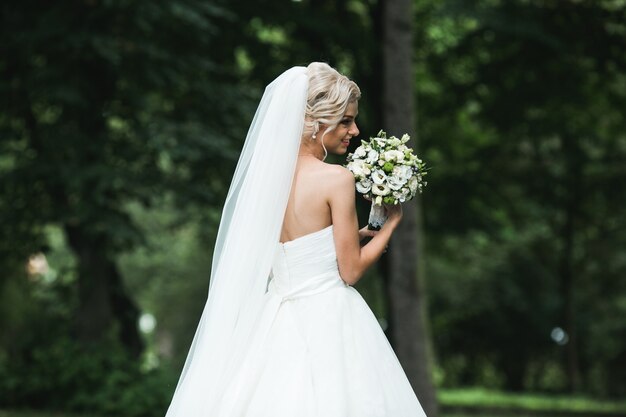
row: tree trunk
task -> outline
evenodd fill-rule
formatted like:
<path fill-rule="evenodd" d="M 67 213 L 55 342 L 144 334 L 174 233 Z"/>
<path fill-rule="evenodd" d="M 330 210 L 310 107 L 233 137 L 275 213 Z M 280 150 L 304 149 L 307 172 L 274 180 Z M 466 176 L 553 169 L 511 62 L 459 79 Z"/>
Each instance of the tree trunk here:
<path fill-rule="evenodd" d="M 416 199 L 404 205 L 404 215 L 401 226 L 396 231 L 392 239 L 389 257 L 389 276 L 387 281 L 389 286 L 391 335 L 395 350 L 424 409 L 429 417 L 436 417 L 438 408 L 431 370 L 431 351 L 428 334 L 426 301 L 423 289 L 424 276 L 422 218 L 420 199 Z M 399 135 L 407 131 L 413 138 L 412 146 L 416 149 L 415 130 L 415 116 L 413 59 L 413 17 L 412 0 L 386 0 L 383 5 L 383 91 L 384 126 L 390 134 Z"/>
<path fill-rule="evenodd" d="M 65 229 L 69 244 L 78 259 L 78 289 L 79 303 L 75 323 L 75 328 L 77 339 L 86 343 L 98 343 L 105 339 L 114 329 L 117 324 L 117 336 L 127 349 L 137 358 L 143 351 L 143 343 L 137 325 L 139 310 L 125 292 L 120 274 L 114 261 L 109 258 L 106 249 L 103 238 L 86 233 L 81 227 L 65 225 Z"/>
<path fill-rule="evenodd" d="M 580 375 L 578 363 L 578 346 L 576 326 L 576 318 L 574 296 L 574 278 L 573 261 L 574 231 L 574 207 L 572 205 L 566 209 L 566 217 L 562 232 L 563 250 L 561 257 L 559 271 L 563 305 L 562 312 L 563 328 L 568 336 L 568 340 L 565 346 L 565 366 L 568 383 L 568 388 L 570 392 L 577 392 L 580 388 Z"/>
<path fill-rule="evenodd" d="M 563 246 L 560 258 L 559 272 L 561 296 L 563 301 L 562 314 L 563 327 L 569 338 L 565 346 L 565 367 L 568 383 L 569 392 L 577 392 L 581 386 L 581 379 L 579 366 L 575 298 L 576 272 L 574 267 L 575 247 L 575 222 L 578 215 L 578 208 L 584 198 L 582 173 L 584 164 L 584 159 L 576 139 L 565 138 L 563 142 L 563 151 L 567 168 L 564 180 L 565 198 L 563 203 L 564 221 L 561 231 L 561 238 Z"/>

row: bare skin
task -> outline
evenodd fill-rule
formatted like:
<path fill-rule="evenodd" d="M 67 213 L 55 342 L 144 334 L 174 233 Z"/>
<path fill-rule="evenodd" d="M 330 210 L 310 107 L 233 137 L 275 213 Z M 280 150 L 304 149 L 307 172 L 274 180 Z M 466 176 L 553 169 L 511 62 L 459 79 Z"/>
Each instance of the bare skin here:
<path fill-rule="evenodd" d="M 328 153 L 342 155 L 346 153 L 350 140 L 360 133 L 355 121 L 358 112 L 358 103 L 354 102 L 349 104 L 340 124 L 334 130 L 323 135 L 327 127 L 322 124 L 315 140 L 310 137 L 303 137 L 299 152 L 298 161 L 281 233 L 281 242 L 290 241 L 333 225 L 333 232 L 340 277 L 349 285 L 354 285 L 364 273 L 384 252 L 393 232 L 402 218 L 402 209 L 400 205 L 386 206 L 388 219 L 379 232 L 370 231 L 365 228 L 359 230 L 354 196 L 355 181 L 351 172 L 344 167 L 323 162 L 324 152 L 320 141 L 322 137 Z M 368 243 L 361 247 L 360 240 L 367 236 L 373 237 Z"/>

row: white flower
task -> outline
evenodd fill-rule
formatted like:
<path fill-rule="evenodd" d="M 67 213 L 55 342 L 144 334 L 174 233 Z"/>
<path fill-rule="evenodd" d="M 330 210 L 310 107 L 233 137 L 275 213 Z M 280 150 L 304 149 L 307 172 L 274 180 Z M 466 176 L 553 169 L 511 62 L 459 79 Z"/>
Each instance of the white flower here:
<path fill-rule="evenodd" d="M 378 137 L 372 139 L 381 147 L 384 147 L 386 142 L 386 139 Z"/>
<path fill-rule="evenodd" d="M 405 196 L 403 195 L 405 194 L 400 191 L 394 191 L 392 194 L 394 198 L 400 202 L 400 203 L 404 203 L 406 200 Z"/>
<path fill-rule="evenodd" d="M 374 164 L 378 161 L 379 157 L 379 153 L 377 151 L 372 149 L 368 152 L 366 162 L 371 163 L 369 164 Z"/>
<path fill-rule="evenodd" d="M 402 188 L 406 181 L 398 177 L 398 176 L 393 175 L 391 176 L 387 176 L 387 183 L 389 187 L 393 190 L 398 190 Z"/>
<path fill-rule="evenodd" d="M 384 173 L 384 171 L 377 169 L 378 170 L 373 171 L 371 175 L 371 178 L 374 183 L 378 185 L 383 184 L 388 176 Z"/>
<path fill-rule="evenodd" d="M 374 199 L 374 203 L 378 205 L 382 205 L 382 200 L 383 202 L 382 196 L 378 196 Z"/>
<path fill-rule="evenodd" d="M 362 177 L 363 175 L 362 171 L 360 167 L 362 161 L 358 160 L 352 160 L 354 161 L 350 161 L 347 165 L 347 167 L 353 174 L 357 179 Z"/>
<path fill-rule="evenodd" d="M 411 194 L 410 190 L 406 187 L 405 187 L 400 190 L 396 191 L 393 192 L 393 196 L 402 203 L 406 202 L 407 200 L 411 198 Z"/>
<path fill-rule="evenodd" d="M 369 175 L 371 171 L 368 165 L 364 161 L 360 159 L 356 159 L 348 163 L 347 167 L 354 175 L 358 179 L 364 178 Z"/>
<path fill-rule="evenodd" d="M 359 158 L 362 158 L 366 156 L 367 155 L 367 151 L 365 150 L 364 146 L 359 146 L 355 151 L 354 155 Z"/>
<path fill-rule="evenodd" d="M 408 142 L 410 140 L 410 136 L 408 134 L 404 134 L 401 139 L 401 142 L 404 143 Z"/>
<path fill-rule="evenodd" d="M 404 153 L 397 150 L 389 150 L 384 153 L 384 159 L 391 162 L 396 161 L 402 161 L 404 158 Z"/>
<path fill-rule="evenodd" d="M 401 145 L 401 140 L 395 137 L 391 137 L 388 141 L 388 144 L 393 147 L 396 148 Z"/>
<path fill-rule="evenodd" d="M 366 178 L 356 183 L 356 188 L 359 193 L 363 194 L 367 193 L 371 190 L 372 186 L 372 182 L 370 179 Z"/>
<path fill-rule="evenodd" d="M 412 169 L 410 166 L 404 165 L 396 165 L 393 170 L 392 174 L 397 177 L 401 179 L 404 182 L 408 181 L 409 179 L 413 174 Z"/>
<path fill-rule="evenodd" d="M 388 195 L 391 191 L 389 187 L 387 185 L 383 184 L 374 184 L 372 187 L 372 193 L 375 195 L 380 196 L 384 196 Z"/>
<path fill-rule="evenodd" d="M 417 190 L 418 186 L 418 179 L 414 176 L 409 179 L 408 184 L 411 194 L 415 194 Z"/>

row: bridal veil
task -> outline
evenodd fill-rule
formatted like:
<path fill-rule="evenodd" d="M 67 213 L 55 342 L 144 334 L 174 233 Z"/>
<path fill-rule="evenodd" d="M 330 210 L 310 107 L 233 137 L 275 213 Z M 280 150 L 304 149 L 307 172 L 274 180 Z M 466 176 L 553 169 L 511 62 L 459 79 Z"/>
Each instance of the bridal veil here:
<path fill-rule="evenodd" d="M 247 343 L 253 332 L 258 315 L 262 308 L 275 249 L 279 238 L 290 191 L 303 129 L 308 83 L 306 67 L 293 67 L 283 73 L 267 86 L 248 132 L 230 187 L 223 210 L 213 256 L 208 297 L 180 378 L 166 417 L 189 417 L 210 416 L 222 397 L 223 391 L 236 370 L 248 348 Z"/>

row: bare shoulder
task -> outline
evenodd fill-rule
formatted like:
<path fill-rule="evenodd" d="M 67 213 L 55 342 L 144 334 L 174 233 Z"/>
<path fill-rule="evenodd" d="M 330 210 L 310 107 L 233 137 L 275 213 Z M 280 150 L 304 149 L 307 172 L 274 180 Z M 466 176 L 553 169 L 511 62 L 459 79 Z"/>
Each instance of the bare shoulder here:
<path fill-rule="evenodd" d="M 333 188 L 347 188 L 345 187 L 353 188 L 355 185 L 355 180 L 353 174 L 346 168 L 342 166 L 333 164 L 326 164 L 326 172 L 328 176 L 328 184 Z"/>
<path fill-rule="evenodd" d="M 354 183 L 354 175 L 346 168 L 340 165 L 326 164 L 324 179 L 325 187 L 328 193 L 329 198 L 333 199 L 334 198 L 351 195 L 351 191 L 353 191 L 355 186 Z"/>

